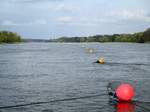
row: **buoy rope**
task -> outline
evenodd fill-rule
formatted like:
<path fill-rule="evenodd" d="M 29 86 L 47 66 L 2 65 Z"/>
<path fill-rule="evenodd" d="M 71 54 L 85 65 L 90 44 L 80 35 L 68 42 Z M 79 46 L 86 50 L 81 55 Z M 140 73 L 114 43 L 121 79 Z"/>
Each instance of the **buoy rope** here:
<path fill-rule="evenodd" d="M 135 104 L 136 106 L 141 108 L 145 110 L 143 111 L 148 110 L 146 111 L 150 112 L 150 109 L 147 108 L 136 103 Z"/>
<path fill-rule="evenodd" d="M 138 65 L 136 66 L 140 65 L 138 66 L 142 65 L 146 66 L 150 66 L 150 64 L 138 63 L 123 63 L 111 62 L 105 62 L 105 64 L 112 65 Z M 95 62 L 93 63 L 99 63 L 98 60 Z"/>
<path fill-rule="evenodd" d="M 72 98 L 60 99 L 48 101 L 34 102 L 24 104 L 12 105 L 8 106 L 4 106 L 0 107 L 0 109 L 7 109 L 12 108 L 23 107 L 28 106 L 41 104 L 54 103 L 58 102 L 69 101 L 81 99 L 84 99 L 96 97 L 104 95 L 107 95 L 105 94 L 99 94 L 95 95 L 88 96 L 76 97 Z M 104 101 L 103 100 L 103 102 L 104 102 Z"/>

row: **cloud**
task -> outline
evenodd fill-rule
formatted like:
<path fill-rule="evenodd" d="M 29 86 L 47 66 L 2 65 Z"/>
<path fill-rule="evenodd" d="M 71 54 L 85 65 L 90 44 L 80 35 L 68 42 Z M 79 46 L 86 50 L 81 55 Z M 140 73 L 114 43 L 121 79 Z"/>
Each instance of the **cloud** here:
<path fill-rule="evenodd" d="M 56 19 L 56 21 L 64 23 L 68 23 L 73 21 L 73 18 L 69 16 L 63 16 L 65 17 L 60 17 Z"/>
<path fill-rule="evenodd" d="M 68 33 L 73 34 L 83 34 L 88 32 L 103 33 L 122 32 L 135 31 L 137 28 L 138 30 L 148 26 L 150 22 L 150 11 L 148 5 L 149 0 L 132 0 L 134 1 L 126 0 L 127 1 L 117 0 L 112 1 L 106 0 L 79 0 L 81 1 L 75 0 L 0 0 L 0 8 L 1 6 L 0 13 L 0 25 L 2 29 L 11 29 L 25 34 L 27 31 L 34 35 L 34 32 L 38 31 L 43 35 L 50 32 L 55 35 L 68 34 Z M 43 29 L 43 32 L 39 31 Z"/>
<path fill-rule="evenodd" d="M 4 26 L 10 26 L 14 25 L 14 22 L 7 20 L 5 20 L 1 22 L 1 25 Z"/>
<path fill-rule="evenodd" d="M 150 22 L 150 17 L 149 17 L 147 12 L 143 10 L 136 10 L 130 11 L 132 10 L 122 10 L 120 11 L 112 11 L 109 13 L 109 17 L 110 16 L 116 19 L 129 20 L 141 21 L 146 22 Z"/>
<path fill-rule="evenodd" d="M 14 3 L 30 3 L 43 2 L 51 2 L 64 1 L 62 0 L 0 0 L 0 2 Z"/>
<path fill-rule="evenodd" d="M 80 18 L 68 16 L 63 16 L 58 18 L 57 18 L 55 22 L 53 23 L 60 25 L 64 25 L 79 26 L 98 26 L 104 24 L 116 23 L 117 21 L 113 19 L 111 20 L 107 18 L 96 18 L 98 17 L 94 18 L 90 18 L 82 17 Z"/>
<path fill-rule="evenodd" d="M 41 20 L 36 20 L 32 23 L 35 24 L 39 25 L 43 25 L 47 24 L 47 21 L 43 19 L 39 19 Z"/>
<path fill-rule="evenodd" d="M 38 20 L 27 22 L 16 22 L 9 20 L 5 20 L 1 22 L 1 25 L 4 26 L 26 26 L 39 25 L 43 25 L 47 24 L 47 21 L 43 19 L 44 20 L 40 19 L 42 20 Z"/>
<path fill-rule="evenodd" d="M 73 11 L 71 12 L 75 11 L 78 11 L 79 9 L 80 8 L 71 4 L 67 4 L 61 3 L 59 4 L 58 4 L 54 7 L 53 7 L 55 11 Z"/>

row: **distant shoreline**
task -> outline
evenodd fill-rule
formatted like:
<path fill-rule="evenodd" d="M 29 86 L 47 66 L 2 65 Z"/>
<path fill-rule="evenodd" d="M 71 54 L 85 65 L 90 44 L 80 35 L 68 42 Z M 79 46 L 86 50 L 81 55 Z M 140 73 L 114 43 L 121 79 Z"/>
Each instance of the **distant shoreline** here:
<path fill-rule="evenodd" d="M 134 33 L 135 34 L 121 34 L 105 35 L 97 35 L 85 37 L 61 37 L 57 39 L 50 39 L 49 42 L 76 42 L 80 43 L 85 42 L 102 42 L 100 43 L 109 42 L 124 42 L 139 43 L 146 43 L 146 42 L 150 43 L 150 29 L 149 27 L 146 31 Z"/>
<path fill-rule="evenodd" d="M 89 43 L 96 42 L 103 43 L 110 42 L 114 42 L 131 43 L 150 43 L 150 28 L 142 32 L 138 32 L 133 34 L 121 34 L 105 35 L 97 35 L 85 37 L 62 37 L 55 39 L 29 39 L 21 38 L 21 36 L 14 32 L 4 31 L 0 31 L 0 44 L 3 43 L 12 43 L 29 42 L 34 42 L 51 43 Z"/>

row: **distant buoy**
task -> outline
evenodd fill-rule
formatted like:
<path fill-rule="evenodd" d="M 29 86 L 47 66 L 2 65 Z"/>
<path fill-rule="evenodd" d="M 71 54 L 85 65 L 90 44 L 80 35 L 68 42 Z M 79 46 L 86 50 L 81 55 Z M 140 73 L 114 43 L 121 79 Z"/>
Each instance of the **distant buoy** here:
<path fill-rule="evenodd" d="M 89 53 L 93 53 L 93 49 L 89 49 Z"/>
<path fill-rule="evenodd" d="M 87 48 L 86 51 L 88 53 L 92 53 L 90 54 L 94 53 L 94 49 L 92 48 Z"/>
<path fill-rule="evenodd" d="M 98 61 L 100 64 L 104 64 L 105 62 L 103 57 L 100 57 Z"/>
<path fill-rule="evenodd" d="M 80 46 L 84 48 L 85 48 L 85 45 Z"/>
<path fill-rule="evenodd" d="M 127 101 L 132 100 L 132 99 L 134 95 L 134 91 L 133 87 L 129 84 L 125 83 L 121 83 L 123 84 L 120 84 L 117 88 L 115 92 L 116 92 L 116 96 L 117 96 L 119 100 Z"/>

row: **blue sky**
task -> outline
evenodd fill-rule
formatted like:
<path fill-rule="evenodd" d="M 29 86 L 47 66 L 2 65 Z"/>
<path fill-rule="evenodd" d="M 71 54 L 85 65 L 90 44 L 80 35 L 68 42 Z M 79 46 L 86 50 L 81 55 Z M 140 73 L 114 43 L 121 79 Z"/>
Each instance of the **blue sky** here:
<path fill-rule="evenodd" d="M 16 32 L 25 38 L 39 38 L 43 39 L 56 38 L 63 36 L 86 36 L 100 34 L 126 33 L 131 33 L 135 32 L 142 31 L 150 27 L 150 10 L 149 3 L 150 5 L 150 0 L 0 0 L 0 30 L 5 30 L 12 31 Z"/>

